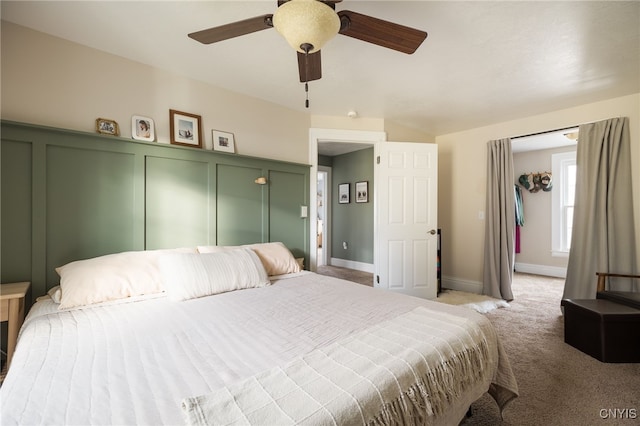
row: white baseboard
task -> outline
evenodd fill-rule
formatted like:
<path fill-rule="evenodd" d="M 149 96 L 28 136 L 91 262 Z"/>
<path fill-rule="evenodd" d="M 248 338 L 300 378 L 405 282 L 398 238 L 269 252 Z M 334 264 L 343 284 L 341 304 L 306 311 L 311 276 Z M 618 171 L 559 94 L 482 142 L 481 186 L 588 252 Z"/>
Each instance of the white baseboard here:
<path fill-rule="evenodd" d="M 515 262 L 515 271 L 517 272 L 548 276 L 562 278 L 566 278 L 566 268 L 550 266 L 521 263 Z"/>
<path fill-rule="evenodd" d="M 483 288 L 483 284 L 480 282 L 460 279 L 452 277 L 442 276 L 442 288 L 478 294 L 482 294 Z"/>
<path fill-rule="evenodd" d="M 342 267 L 355 270 L 371 273 L 375 273 L 375 269 L 374 264 L 372 264 L 342 259 L 332 257 L 330 260 L 330 266 Z"/>

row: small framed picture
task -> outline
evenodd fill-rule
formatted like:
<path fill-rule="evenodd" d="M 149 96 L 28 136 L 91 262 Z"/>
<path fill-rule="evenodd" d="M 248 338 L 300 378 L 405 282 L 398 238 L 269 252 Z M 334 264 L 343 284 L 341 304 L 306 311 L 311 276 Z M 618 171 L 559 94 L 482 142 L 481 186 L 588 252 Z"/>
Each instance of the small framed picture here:
<path fill-rule="evenodd" d="M 111 135 L 115 136 L 119 136 L 120 133 L 118 123 L 113 120 L 102 118 L 96 118 L 96 130 L 98 133 Z"/>
<path fill-rule="evenodd" d="M 350 202 L 350 184 L 348 183 L 342 183 L 344 184 L 339 184 L 338 189 L 339 203 L 341 204 L 345 204 Z"/>
<path fill-rule="evenodd" d="M 355 191 L 356 203 L 367 203 L 368 201 L 368 181 L 362 181 L 360 182 L 356 182 L 355 187 Z"/>
<path fill-rule="evenodd" d="M 235 153 L 235 144 L 234 135 L 235 134 L 217 130 L 212 130 L 213 150 L 227 152 L 231 153 Z"/>
<path fill-rule="evenodd" d="M 202 148 L 202 129 L 201 116 L 171 109 L 170 112 L 170 143 L 172 144 Z"/>
<path fill-rule="evenodd" d="M 154 122 L 151 118 L 135 115 L 132 118 L 132 138 L 136 140 L 147 141 L 155 141 L 155 137 Z"/>

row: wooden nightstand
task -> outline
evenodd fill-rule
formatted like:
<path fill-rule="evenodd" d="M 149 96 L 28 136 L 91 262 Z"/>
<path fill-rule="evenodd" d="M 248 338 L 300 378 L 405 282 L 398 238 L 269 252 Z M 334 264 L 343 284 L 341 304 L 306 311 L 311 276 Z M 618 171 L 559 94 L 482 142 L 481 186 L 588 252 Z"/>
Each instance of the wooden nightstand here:
<path fill-rule="evenodd" d="M 18 333 L 23 322 L 24 318 L 25 300 L 25 296 L 30 286 L 30 282 L 21 282 L 17 283 L 3 284 L 0 287 L 0 322 L 8 321 L 7 346 L 7 368 L 9 367 L 16 344 Z"/>

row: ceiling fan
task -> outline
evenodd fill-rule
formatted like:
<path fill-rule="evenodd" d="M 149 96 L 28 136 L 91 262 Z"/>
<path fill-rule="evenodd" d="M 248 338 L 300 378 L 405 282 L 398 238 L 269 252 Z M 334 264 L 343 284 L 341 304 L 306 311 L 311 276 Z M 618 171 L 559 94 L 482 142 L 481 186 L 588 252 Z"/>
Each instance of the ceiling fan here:
<path fill-rule="evenodd" d="M 322 75 L 320 50 L 324 44 L 338 33 L 350 37 L 408 54 L 414 53 L 427 36 L 426 32 L 405 26 L 347 10 L 335 12 L 335 4 L 343 0 L 277 0 L 278 9 L 272 14 L 267 14 L 187 34 L 189 37 L 204 44 L 210 44 L 274 27 L 297 52 L 300 81 L 305 83 L 305 89 L 308 93 L 308 82 L 320 79 Z M 305 105 L 308 107 L 308 97 Z"/>

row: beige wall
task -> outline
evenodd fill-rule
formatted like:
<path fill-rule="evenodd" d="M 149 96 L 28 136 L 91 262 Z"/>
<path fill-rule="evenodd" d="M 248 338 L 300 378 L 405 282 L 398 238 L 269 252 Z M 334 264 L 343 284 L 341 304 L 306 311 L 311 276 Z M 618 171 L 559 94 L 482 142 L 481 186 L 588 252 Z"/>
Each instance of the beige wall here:
<path fill-rule="evenodd" d="M 443 233 L 443 251 L 442 258 L 443 284 L 450 283 L 454 287 L 481 287 L 483 268 L 484 221 L 479 218 L 479 213 L 485 210 L 486 164 L 486 145 L 489 140 L 522 135 L 548 130 L 568 127 L 618 116 L 627 116 L 630 120 L 631 140 L 636 241 L 640 247 L 640 93 L 530 117 L 436 137 L 436 142 L 439 146 L 439 223 Z"/>
<path fill-rule="evenodd" d="M 433 135 L 414 129 L 403 126 L 391 121 L 378 118 L 358 117 L 354 118 L 333 116 L 311 115 L 311 127 L 315 128 L 364 131 L 382 131 L 386 132 L 388 141 L 403 142 L 416 142 L 435 143 L 435 138 Z"/>
<path fill-rule="evenodd" d="M 306 112 L 298 112 L 267 102 L 235 93 L 70 42 L 3 21 L 1 26 L 2 38 L 2 111 L 2 119 L 84 131 L 94 131 L 96 117 L 114 119 L 119 124 L 122 137 L 131 138 L 131 116 L 137 114 L 151 117 L 155 122 L 158 143 L 169 143 L 169 108 L 201 115 L 206 146 L 211 149 L 211 129 L 217 129 L 234 133 L 237 153 L 247 155 L 303 163 L 308 163 L 308 133 L 310 118 Z"/>
<path fill-rule="evenodd" d="M 555 188 L 548 192 L 542 191 L 532 193 L 521 187 L 523 196 L 524 224 L 521 228 L 520 253 L 515 255 L 516 271 L 530 272 L 531 268 L 540 273 L 553 274 L 558 268 L 566 270 L 568 257 L 551 256 L 552 240 L 552 198 Z M 576 151 L 576 146 L 532 151 L 513 154 L 514 175 L 517 182 L 521 174 L 548 172 L 552 172 L 552 155 L 558 153 Z"/>

